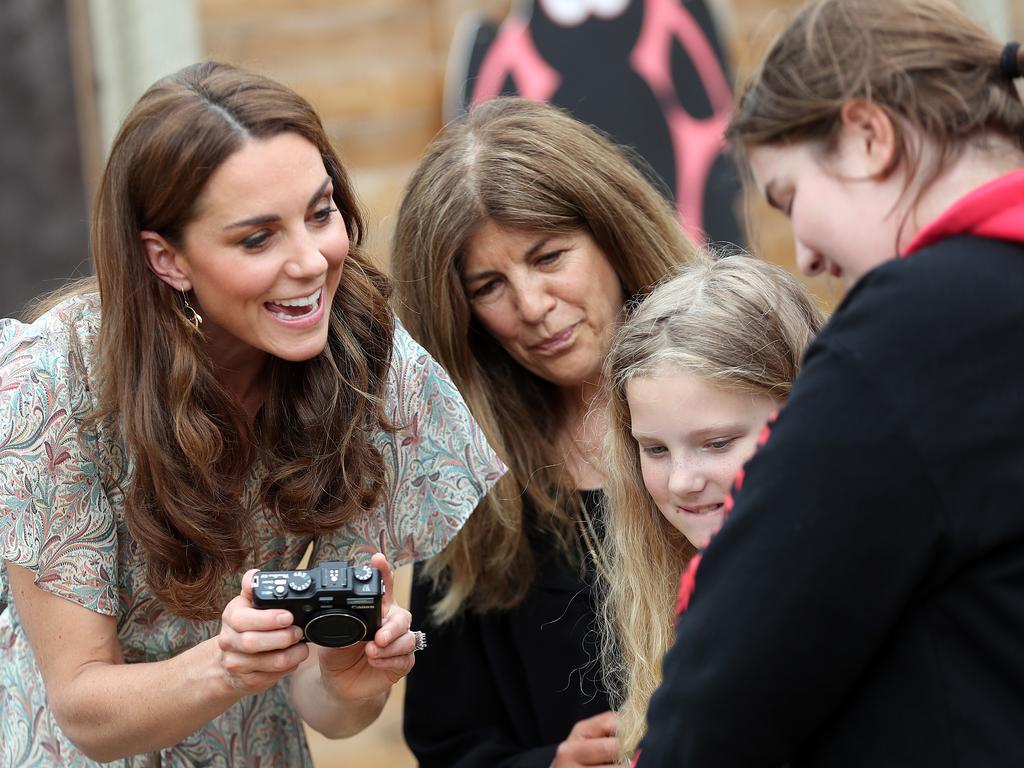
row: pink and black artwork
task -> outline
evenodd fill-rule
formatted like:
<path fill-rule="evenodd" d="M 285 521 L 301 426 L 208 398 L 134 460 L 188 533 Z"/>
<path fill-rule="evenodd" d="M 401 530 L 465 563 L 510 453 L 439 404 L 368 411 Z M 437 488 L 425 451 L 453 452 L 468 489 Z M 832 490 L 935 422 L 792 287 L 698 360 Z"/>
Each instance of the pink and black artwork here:
<path fill-rule="evenodd" d="M 610 135 L 617 142 L 632 148 L 645 161 L 639 164 L 655 185 L 675 204 L 682 224 L 696 240 L 743 243 L 736 209 L 740 185 L 735 166 L 721 139 L 732 105 L 730 81 L 721 44 L 705 0 L 520 0 L 500 25 L 472 22 L 464 24 L 454 43 L 447 84 L 446 109 L 451 118 L 472 104 L 504 94 L 552 102 Z"/>

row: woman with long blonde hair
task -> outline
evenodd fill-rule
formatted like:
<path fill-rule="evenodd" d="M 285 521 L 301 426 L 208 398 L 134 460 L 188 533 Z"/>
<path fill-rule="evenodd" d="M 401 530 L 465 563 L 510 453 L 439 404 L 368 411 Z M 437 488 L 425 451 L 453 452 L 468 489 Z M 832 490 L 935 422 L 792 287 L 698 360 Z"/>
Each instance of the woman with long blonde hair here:
<path fill-rule="evenodd" d="M 822 316 L 804 288 L 782 268 L 751 257 L 736 255 L 688 267 L 662 284 L 633 309 L 614 338 L 605 367 L 608 407 L 605 492 L 607 496 L 603 549 L 602 610 L 603 667 L 619 715 L 618 736 L 624 755 L 632 752 L 642 735 L 647 704 L 660 679 L 661 660 L 673 640 L 675 598 L 680 575 L 722 522 L 722 506 L 737 471 L 750 456 L 770 413 L 785 403 L 806 347 L 822 323 Z"/>

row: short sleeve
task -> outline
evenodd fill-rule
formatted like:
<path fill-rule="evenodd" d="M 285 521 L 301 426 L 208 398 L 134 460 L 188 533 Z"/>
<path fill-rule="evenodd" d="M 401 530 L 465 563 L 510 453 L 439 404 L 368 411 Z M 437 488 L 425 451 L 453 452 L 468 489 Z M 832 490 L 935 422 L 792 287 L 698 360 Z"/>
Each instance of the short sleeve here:
<path fill-rule="evenodd" d="M 96 465 L 80 439 L 79 422 L 93 406 L 81 356 L 72 354 L 71 349 L 81 349 L 73 318 L 82 308 L 63 304 L 30 326 L 9 320 L 0 321 L 0 559 L 35 571 L 37 586 L 107 616 L 116 614 L 116 529 L 114 515 L 105 495 Z M 8 589 L 5 569 L 0 569 L 0 601 L 6 601 Z"/>
<path fill-rule="evenodd" d="M 392 564 L 399 565 L 426 558 L 440 551 L 458 532 L 480 500 L 507 469 L 493 451 L 446 371 L 396 322 L 393 354 L 386 392 L 388 417 L 399 428 L 394 433 L 378 435 L 377 442 L 386 466 L 385 488 L 376 508 L 318 542 L 313 554 L 314 561 L 356 559 L 380 551 L 387 555 Z"/>

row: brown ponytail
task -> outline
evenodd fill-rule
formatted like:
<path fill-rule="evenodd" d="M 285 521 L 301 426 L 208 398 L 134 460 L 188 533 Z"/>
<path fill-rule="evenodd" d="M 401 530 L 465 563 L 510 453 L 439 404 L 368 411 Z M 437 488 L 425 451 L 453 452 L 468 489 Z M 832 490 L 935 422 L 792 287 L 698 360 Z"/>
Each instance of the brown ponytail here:
<path fill-rule="evenodd" d="M 842 106 L 852 100 L 866 100 L 881 106 L 891 117 L 899 139 L 894 164 L 906 163 L 909 178 L 915 176 L 922 160 L 913 135 L 925 137 L 938 151 L 938 162 L 927 170 L 922 189 L 962 152 L 969 142 L 984 137 L 1000 137 L 1024 151 L 1024 104 L 1014 82 L 1003 74 L 1012 63 L 1015 77 L 1024 71 L 1021 50 L 1003 46 L 949 0 L 817 0 L 801 10 L 789 27 L 777 38 L 763 64 L 743 91 L 726 136 L 741 152 L 752 147 L 810 141 L 820 143 L 825 151 L 831 150 L 838 134 Z"/>
<path fill-rule="evenodd" d="M 1000 60 L 1000 71 L 1001 75 L 1011 81 L 1020 78 L 1024 77 L 1024 51 L 1022 51 L 1020 43 L 1013 41 L 1006 44 L 1003 50 Z"/>

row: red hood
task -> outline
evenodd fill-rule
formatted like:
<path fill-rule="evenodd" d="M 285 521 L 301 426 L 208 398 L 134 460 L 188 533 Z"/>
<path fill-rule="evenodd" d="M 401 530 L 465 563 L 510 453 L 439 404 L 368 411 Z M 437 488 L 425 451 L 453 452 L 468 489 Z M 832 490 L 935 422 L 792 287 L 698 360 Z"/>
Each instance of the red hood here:
<path fill-rule="evenodd" d="M 989 238 L 1024 243 L 1024 168 L 1002 176 L 977 188 L 956 202 L 934 221 L 919 231 L 901 255 L 905 256 L 938 241 L 957 235 L 968 234 Z"/>

